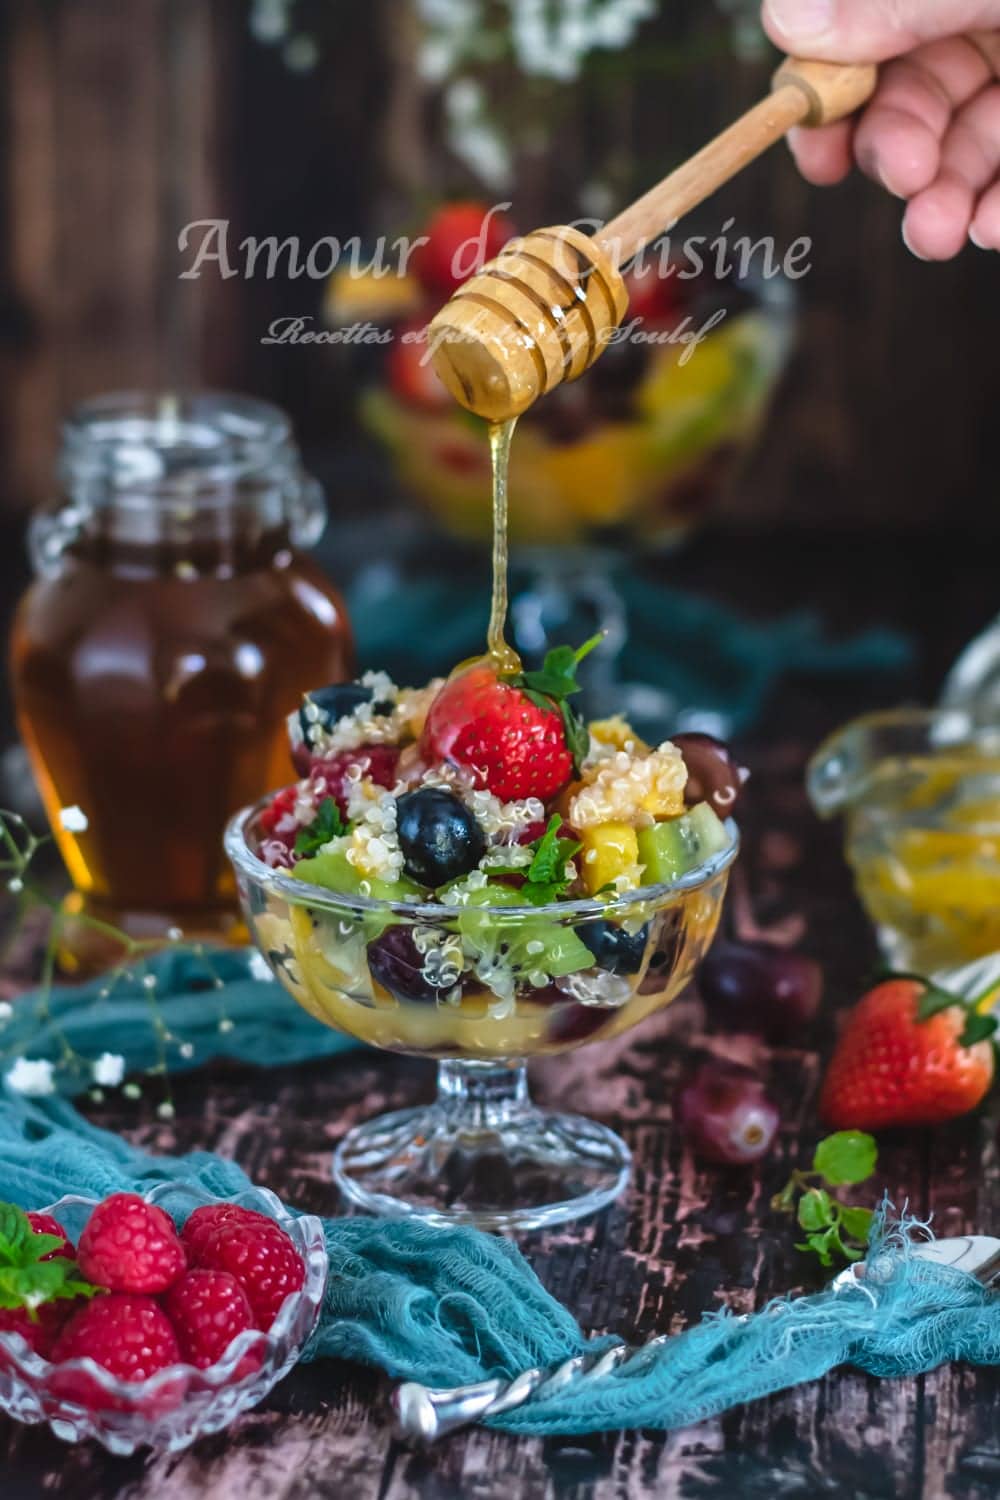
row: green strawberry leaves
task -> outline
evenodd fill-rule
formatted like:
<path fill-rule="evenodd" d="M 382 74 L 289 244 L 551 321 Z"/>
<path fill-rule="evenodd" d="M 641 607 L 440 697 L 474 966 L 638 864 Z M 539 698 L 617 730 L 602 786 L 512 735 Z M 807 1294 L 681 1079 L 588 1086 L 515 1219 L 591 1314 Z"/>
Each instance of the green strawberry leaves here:
<path fill-rule="evenodd" d="M 312 823 L 300 831 L 295 840 L 294 851 L 297 856 L 310 856 L 316 853 L 331 840 L 346 833 L 347 827 L 343 819 L 338 805 L 333 798 L 327 797 L 322 802 Z"/>
<path fill-rule="evenodd" d="M 968 1048 L 993 1037 L 998 1027 L 997 1018 L 978 1009 L 986 996 L 981 995 L 968 998 L 955 994 L 919 975 L 907 973 L 891 973 L 888 978 L 894 980 L 911 980 L 922 987 L 917 1006 L 917 1019 L 922 1022 L 945 1010 L 956 1006 L 964 1012 L 965 1018 L 963 1029 L 958 1038 L 959 1045 Z M 987 995 L 991 995 L 995 986 L 991 985 Z"/>
<path fill-rule="evenodd" d="M 579 842 L 558 837 L 563 819 L 557 814 L 553 814 L 544 833 L 529 846 L 533 852 L 533 858 L 528 866 L 495 869 L 490 872 L 495 875 L 525 875 L 525 881 L 519 892 L 527 905 L 545 905 L 563 895 L 571 883 L 573 877 L 566 867 L 583 846 Z"/>
<path fill-rule="evenodd" d="M 568 699 L 582 689 L 575 672 L 581 661 L 603 641 L 604 631 L 597 633 L 577 649 L 564 645 L 552 648 L 546 655 L 541 669 L 517 674 L 509 679 L 510 685 L 519 688 L 534 705 L 544 710 L 556 710 L 562 718 L 566 743 L 577 774 L 589 748 L 589 734 L 583 719 L 570 706 Z"/>
<path fill-rule="evenodd" d="M 91 1296 L 101 1290 L 82 1279 L 75 1262 L 63 1256 L 46 1262 L 43 1258 L 64 1244 L 59 1237 L 48 1234 L 35 1234 L 25 1212 L 11 1204 L 0 1202 L 0 1309 L 27 1308 L 31 1314 L 42 1304 L 58 1299 L 70 1299 L 80 1296 Z"/>
<path fill-rule="evenodd" d="M 864 1256 L 874 1212 L 866 1207 L 842 1203 L 828 1189 L 857 1184 L 871 1178 L 877 1163 L 877 1144 L 871 1136 L 859 1131 L 850 1130 L 836 1133 L 819 1142 L 814 1153 L 811 1172 L 795 1171 L 782 1191 L 772 1201 L 772 1208 L 778 1212 L 793 1213 L 806 1237 L 794 1247 L 804 1253 L 815 1254 L 823 1267 L 829 1268 L 840 1262 L 856 1262 Z"/>

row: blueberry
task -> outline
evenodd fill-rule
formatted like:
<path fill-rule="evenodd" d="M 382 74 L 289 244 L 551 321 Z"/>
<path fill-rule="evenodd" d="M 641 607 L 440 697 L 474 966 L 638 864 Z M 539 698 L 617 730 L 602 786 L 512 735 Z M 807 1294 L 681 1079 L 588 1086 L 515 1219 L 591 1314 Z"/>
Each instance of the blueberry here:
<path fill-rule="evenodd" d="M 614 974 L 635 974 L 641 969 L 649 932 L 649 923 L 633 934 L 622 927 L 604 921 L 582 924 L 576 931 L 581 940 L 594 956 L 599 966 Z"/>
<path fill-rule="evenodd" d="M 338 720 L 353 712 L 360 706 L 371 702 L 371 690 L 358 682 L 340 682 L 309 692 L 306 696 L 306 704 L 299 712 L 299 721 L 305 743 L 312 744 L 312 732 L 318 727 L 325 731 L 331 730 Z M 380 702 L 372 705 L 372 712 L 379 715 L 392 713 L 393 704 Z M 311 705 L 320 712 L 318 720 L 306 714 L 306 705 Z"/>
<path fill-rule="evenodd" d="M 373 978 L 400 1001 L 424 1004 L 434 1004 L 453 987 L 453 983 L 440 988 L 429 980 L 423 971 L 426 960 L 417 948 L 410 929 L 404 925 L 396 925 L 386 929 L 381 936 L 369 944 L 367 952 L 370 971 Z"/>
<path fill-rule="evenodd" d="M 444 788 L 424 787 L 403 795 L 397 801 L 397 835 L 404 858 L 404 872 L 422 885 L 437 888 L 475 870 L 486 849 L 485 835 L 473 814 L 454 793 Z"/>

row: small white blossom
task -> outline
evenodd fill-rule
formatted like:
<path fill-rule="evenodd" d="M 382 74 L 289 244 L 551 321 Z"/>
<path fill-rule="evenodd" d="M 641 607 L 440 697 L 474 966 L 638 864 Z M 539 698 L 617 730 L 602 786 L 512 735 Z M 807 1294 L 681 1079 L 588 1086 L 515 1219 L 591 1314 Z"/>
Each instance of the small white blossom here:
<path fill-rule="evenodd" d="M 13 1013 L 13 1006 L 8 1002 L 0 1002 L 0 1026 L 6 1025 L 12 1017 Z"/>
<path fill-rule="evenodd" d="M 225 1034 L 234 1030 L 234 1023 L 229 1017 L 223 1017 L 218 1024 L 218 1032 Z"/>
<path fill-rule="evenodd" d="M 104 1052 L 93 1062 L 93 1076 L 96 1084 L 105 1087 L 116 1087 L 121 1083 L 124 1076 L 125 1062 L 123 1055 Z"/>
<path fill-rule="evenodd" d="M 176 1112 L 173 1103 L 169 1101 L 162 1101 L 157 1108 L 157 1114 L 161 1119 L 170 1120 L 174 1118 Z"/>
<path fill-rule="evenodd" d="M 176 926 L 172 926 L 167 931 L 167 937 L 170 942 L 180 942 L 183 937 L 183 933 L 182 929 Z"/>
<path fill-rule="evenodd" d="M 185 1059 L 189 1059 L 193 1057 L 195 1049 L 192 1043 L 188 1042 L 180 1043 L 178 1050 L 181 1057 Z"/>
<path fill-rule="evenodd" d="M 10 893 L 14 894 L 18 894 L 24 889 L 24 882 L 19 876 L 13 876 L 7 883 L 7 888 Z"/>
<path fill-rule="evenodd" d="M 134 1100 L 139 1099 L 142 1093 L 140 1085 L 134 1082 L 124 1084 L 123 1093 L 127 1098 Z"/>
<path fill-rule="evenodd" d="M 273 974 L 265 958 L 260 952 L 255 950 L 249 955 L 248 968 L 250 975 L 254 980 L 261 982 L 273 982 Z"/>
<path fill-rule="evenodd" d="M 14 1091 L 28 1097 L 40 1097 L 54 1093 L 54 1068 L 51 1062 L 43 1059 L 31 1060 L 22 1057 L 17 1059 L 5 1076 L 6 1083 Z"/>
<path fill-rule="evenodd" d="M 77 804 L 61 809 L 59 816 L 60 823 L 64 830 L 74 833 L 81 833 L 87 830 L 89 823 L 87 816 Z"/>

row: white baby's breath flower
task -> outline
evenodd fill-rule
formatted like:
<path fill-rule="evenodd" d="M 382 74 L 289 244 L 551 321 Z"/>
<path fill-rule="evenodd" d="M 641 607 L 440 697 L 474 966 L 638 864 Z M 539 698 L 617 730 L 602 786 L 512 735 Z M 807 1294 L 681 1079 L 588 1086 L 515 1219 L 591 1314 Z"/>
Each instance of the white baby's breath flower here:
<path fill-rule="evenodd" d="M 61 809 L 59 819 L 62 828 L 73 833 L 81 833 L 87 830 L 89 823 L 87 816 L 77 804 Z"/>
<path fill-rule="evenodd" d="M 179 1045 L 178 1051 L 181 1057 L 185 1059 L 189 1059 L 193 1057 L 195 1049 L 193 1044 L 189 1042 L 184 1042 Z"/>
<path fill-rule="evenodd" d="M 250 975 L 253 979 L 262 982 L 273 982 L 273 974 L 265 958 L 260 952 L 255 950 L 249 955 L 248 968 Z"/>
<path fill-rule="evenodd" d="M 5 1076 L 5 1081 L 10 1089 L 27 1097 L 39 1097 L 51 1094 L 55 1092 L 53 1063 L 45 1059 L 31 1060 L 20 1056 Z"/>
<path fill-rule="evenodd" d="M 13 1006 L 8 1002 L 0 1002 L 0 1026 L 7 1024 L 12 1017 L 13 1013 Z"/>
<path fill-rule="evenodd" d="M 218 1023 L 218 1032 L 225 1034 L 231 1032 L 234 1028 L 234 1023 L 229 1017 L 223 1017 Z"/>
<path fill-rule="evenodd" d="M 172 1120 L 175 1116 L 176 1111 L 172 1102 L 168 1101 L 162 1101 L 157 1108 L 157 1113 L 158 1117 L 164 1120 Z"/>
<path fill-rule="evenodd" d="M 18 894 L 24 889 L 24 882 L 20 877 L 14 876 L 7 883 L 7 888 L 10 893 L 14 894 Z"/>
<path fill-rule="evenodd" d="M 98 1086 L 107 1087 L 116 1087 L 121 1083 L 124 1076 L 125 1062 L 123 1055 L 104 1052 L 94 1062 L 92 1068 L 94 1081 Z"/>

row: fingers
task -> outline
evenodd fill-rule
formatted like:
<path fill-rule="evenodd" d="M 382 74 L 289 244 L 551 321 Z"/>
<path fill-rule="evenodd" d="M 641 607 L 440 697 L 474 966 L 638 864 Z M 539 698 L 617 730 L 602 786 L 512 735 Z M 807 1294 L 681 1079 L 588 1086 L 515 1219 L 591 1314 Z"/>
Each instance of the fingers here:
<path fill-rule="evenodd" d="M 986 191 L 981 197 L 969 231 L 969 239 L 981 249 L 1000 251 L 1000 181 Z"/>
<path fill-rule="evenodd" d="M 786 52 L 833 61 L 877 62 L 902 55 L 921 43 L 966 32 L 1000 27 L 1000 0 L 886 0 L 764 0 L 762 18 L 770 38 Z"/>
<path fill-rule="evenodd" d="M 908 198 L 928 187 L 940 170 L 941 144 L 953 115 L 983 89 L 993 75 L 982 53 L 967 40 L 956 37 L 916 49 L 909 57 L 889 63 L 883 70 L 877 94 L 858 127 L 854 146 L 859 165 L 875 180 L 899 197 Z"/>
<path fill-rule="evenodd" d="M 979 214 L 978 200 L 982 194 L 987 194 L 984 228 L 988 230 L 993 210 L 988 201 L 1000 172 L 1000 84 L 983 90 L 960 110 L 943 141 L 940 168 L 932 183 L 912 198 L 904 217 L 903 238 L 916 255 L 929 260 L 950 259 L 962 249 Z"/>
<path fill-rule="evenodd" d="M 788 142 L 802 175 L 813 184 L 824 186 L 840 182 L 848 175 L 853 164 L 851 146 L 853 127 L 850 122 L 842 121 L 829 125 L 807 129 L 796 129 L 789 132 Z"/>

